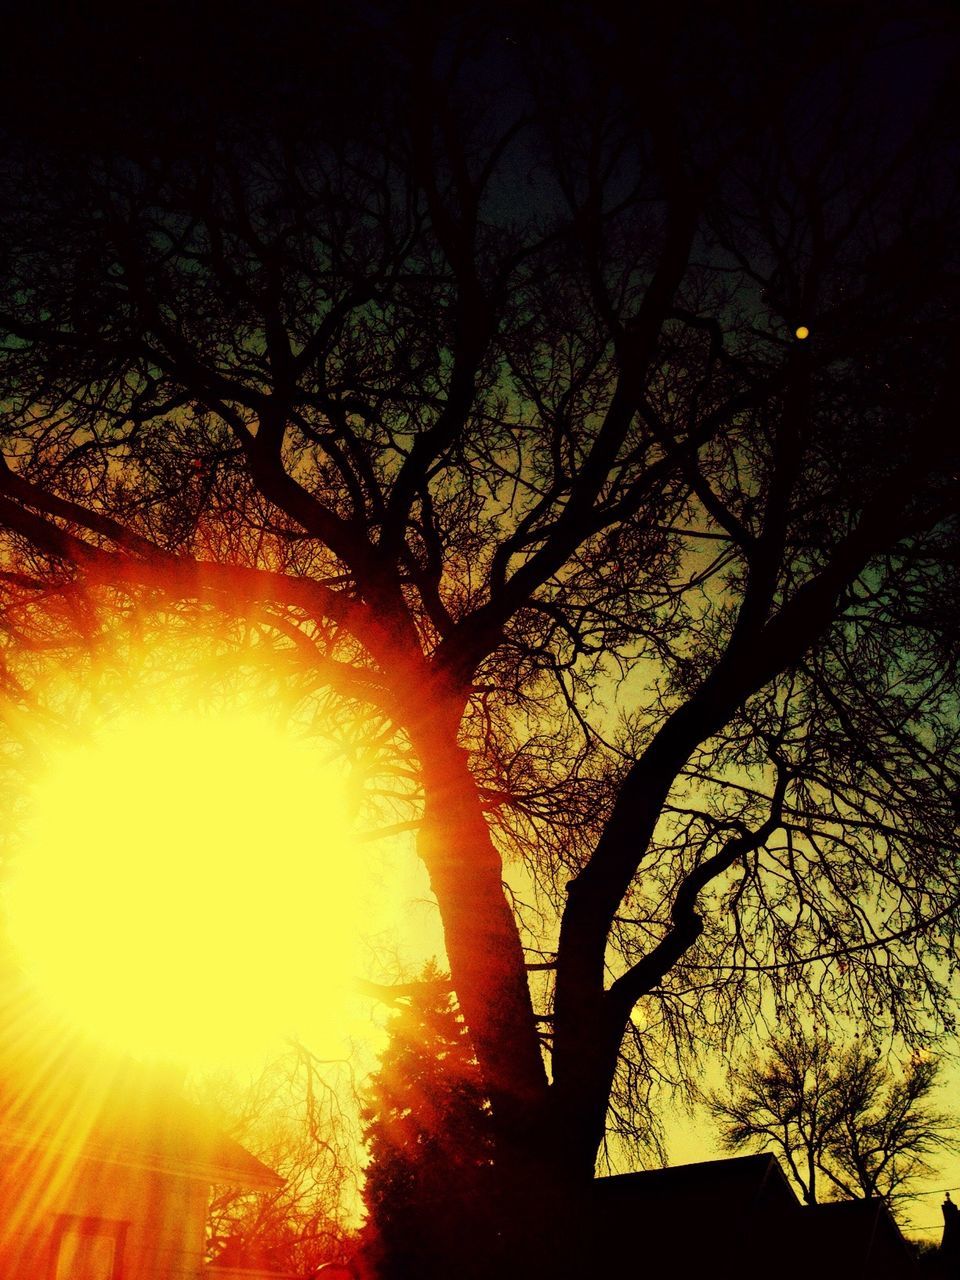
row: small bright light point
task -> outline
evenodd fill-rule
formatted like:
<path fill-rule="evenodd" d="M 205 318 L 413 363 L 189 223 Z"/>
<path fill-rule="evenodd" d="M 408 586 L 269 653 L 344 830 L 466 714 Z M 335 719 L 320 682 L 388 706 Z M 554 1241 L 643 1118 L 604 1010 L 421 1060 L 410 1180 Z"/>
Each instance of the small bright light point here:
<path fill-rule="evenodd" d="M 795 333 L 795 337 L 799 340 L 804 340 L 809 337 L 810 331 L 807 326 L 801 325 L 796 328 Z"/>
<path fill-rule="evenodd" d="M 33 792 L 32 811 L 5 895 L 9 930 L 24 967 L 51 1004 L 78 1026 L 122 1050 L 199 1065 L 254 1060 L 308 1019 L 316 1051 L 340 1045 L 352 984 L 361 967 L 361 938 L 366 912 L 359 845 L 352 835 L 344 775 L 327 764 L 320 750 L 253 714 L 199 716 L 172 712 L 133 716 L 107 724 L 90 740 L 54 754 Z M 316 1044 L 317 1027 L 328 1033 L 327 1045 Z"/>

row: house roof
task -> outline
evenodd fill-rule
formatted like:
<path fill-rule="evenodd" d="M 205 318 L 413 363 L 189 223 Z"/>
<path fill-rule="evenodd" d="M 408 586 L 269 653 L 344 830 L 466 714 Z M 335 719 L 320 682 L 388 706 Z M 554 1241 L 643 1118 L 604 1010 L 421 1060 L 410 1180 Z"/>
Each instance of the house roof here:
<path fill-rule="evenodd" d="M 773 1155 L 761 1155 L 694 1163 L 597 1179 L 594 1183 L 598 1232 L 597 1247 L 602 1259 L 602 1269 L 617 1271 L 632 1264 L 633 1258 L 642 1258 L 647 1268 L 676 1270 L 749 1280 L 765 1274 L 771 1254 L 771 1236 L 784 1236 L 784 1222 L 799 1215 L 799 1202 Z"/>
<path fill-rule="evenodd" d="M 597 1179 L 594 1185 L 603 1200 L 641 1197 L 646 1202 L 675 1201 L 702 1206 L 706 1201 L 726 1210 L 735 1204 L 748 1205 L 762 1201 L 764 1207 L 788 1209 L 797 1207 L 799 1202 L 776 1158 L 770 1152 L 634 1172 Z"/>
<path fill-rule="evenodd" d="M 252 1189 L 271 1189 L 283 1184 L 282 1178 L 220 1130 L 208 1114 L 182 1097 L 172 1074 L 108 1053 L 48 1018 L 23 986 L 7 981 L 0 998 L 0 1140 L 7 1146 L 63 1151 L 65 1155 L 178 1174 L 211 1183 L 231 1184 Z"/>
<path fill-rule="evenodd" d="M 666 1266 L 744 1280 L 776 1275 L 784 1280 L 805 1280 L 814 1274 L 869 1276 L 871 1280 L 901 1280 L 913 1268 L 908 1248 L 883 1201 L 850 1201 L 802 1206 L 775 1156 L 766 1154 L 708 1161 L 597 1179 L 594 1186 L 607 1268 L 621 1268 L 628 1256 L 642 1256 L 649 1267 Z"/>
<path fill-rule="evenodd" d="M 895 1263 L 900 1260 L 909 1261 L 912 1254 L 886 1204 L 881 1199 L 861 1199 L 821 1203 L 813 1206 L 804 1206 L 802 1238 L 809 1255 L 830 1256 L 838 1267 L 850 1266 L 868 1259 L 877 1266 L 882 1258 Z"/>

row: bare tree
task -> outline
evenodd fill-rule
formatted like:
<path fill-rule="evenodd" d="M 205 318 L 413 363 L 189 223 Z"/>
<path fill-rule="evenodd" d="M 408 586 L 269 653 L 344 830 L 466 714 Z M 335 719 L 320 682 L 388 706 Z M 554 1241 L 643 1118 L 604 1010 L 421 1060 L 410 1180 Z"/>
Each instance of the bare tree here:
<path fill-rule="evenodd" d="M 199 1081 L 195 1089 L 206 1110 L 218 1115 L 222 1128 L 284 1178 L 284 1185 L 275 1191 L 251 1193 L 232 1187 L 214 1187 L 209 1216 L 208 1259 L 224 1265 L 261 1266 L 311 1278 L 320 1266 L 346 1258 L 355 1248 L 357 1173 L 350 1128 L 340 1110 L 348 1085 L 330 1080 L 330 1066 L 324 1071 L 306 1049 L 298 1046 L 264 1068 L 257 1079 L 246 1085 L 221 1073 Z"/>
<path fill-rule="evenodd" d="M 146 632 L 185 622 L 271 650 L 278 669 L 349 737 L 372 798 L 390 792 L 390 821 L 413 824 L 442 917 L 450 972 L 491 1100 L 507 1248 L 525 1276 L 574 1248 L 561 1205 L 590 1179 L 610 1121 L 637 1137 L 637 1089 L 686 1076 L 691 1055 L 787 1003 L 865 1010 L 879 1028 L 917 1038 L 953 1025 L 948 985 L 960 917 L 956 613 L 960 598 L 955 373 L 958 340 L 955 25 L 933 5 L 920 16 L 789 4 L 743 16 L 679 3 L 633 32 L 617 6 L 570 5 L 541 23 L 534 7 L 464 9 L 442 19 L 432 6 L 360 5 L 314 37 L 285 5 L 270 32 L 242 5 L 230 41 L 199 18 L 187 41 L 175 13 L 145 42 L 118 16 L 110 45 L 81 27 L 20 53 L 18 66 L 44 66 L 48 92 L 8 135 L 2 208 L 3 458 L 0 470 L 5 656 L 10 667 L 104 646 L 121 618 Z M 530 889 L 510 894 L 503 867 L 522 860 Z"/>
<path fill-rule="evenodd" d="M 918 1055 L 911 1060 L 898 1079 L 884 1072 L 877 1058 L 861 1047 L 846 1054 L 839 1082 L 842 1107 L 840 1123 L 827 1148 L 830 1164 L 828 1176 L 841 1195 L 881 1197 L 895 1206 L 905 1187 L 914 1179 L 932 1172 L 926 1157 L 941 1151 L 957 1150 L 956 1117 L 931 1108 L 928 1098 L 938 1082 L 938 1063 Z"/>
<path fill-rule="evenodd" d="M 774 1150 L 785 1162 L 806 1203 L 817 1204 L 825 1181 L 830 1198 L 882 1198 L 893 1207 L 911 1180 L 933 1171 L 925 1158 L 939 1151 L 955 1149 L 955 1118 L 931 1107 L 929 1099 L 938 1082 L 939 1064 L 928 1056 L 915 1055 L 899 1073 L 892 1072 L 873 1049 L 858 1041 L 843 1048 L 820 1035 L 797 1032 L 774 1040 L 764 1056 L 755 1055 L 729 1073 L 726 1087 L 707 1096 L 708 1109 L 719 1124 L 723 1142 L 728 1149 Z"/>

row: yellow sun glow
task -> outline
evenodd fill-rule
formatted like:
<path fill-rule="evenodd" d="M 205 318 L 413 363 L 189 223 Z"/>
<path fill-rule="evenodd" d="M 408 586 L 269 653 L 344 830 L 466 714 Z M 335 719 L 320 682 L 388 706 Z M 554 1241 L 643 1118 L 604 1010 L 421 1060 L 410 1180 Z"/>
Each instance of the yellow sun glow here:
<path fill-rule="evenodd" d="M 358 843 L 353 837 L 344 777 L 314 748 L 253 713 L 207 715 L 151 712 L 109 722 L 81 744 L 54 752 L 32 794 L 31 812 L 6 894 L 7 925 L 24 967 L 49 1001 L 84 1029 L 125 1050 L 197 1064 L 250 1060 L 285 1034 L 299 1034 L 306 1019 L 314 1045 L 319 1027 L 333 1044 L 345 1016 L 351 982 L 359 970 L 366 892 Z"/>

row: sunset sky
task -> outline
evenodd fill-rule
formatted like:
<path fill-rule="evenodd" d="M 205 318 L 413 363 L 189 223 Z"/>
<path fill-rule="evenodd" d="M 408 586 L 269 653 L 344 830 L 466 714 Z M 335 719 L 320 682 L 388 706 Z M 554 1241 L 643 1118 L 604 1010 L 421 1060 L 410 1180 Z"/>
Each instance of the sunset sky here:
<path fill-rule="evenodd" d="M 385 1043 L 383 1007 L 360 991 L 358 979 L 385 981 L 409 978 L 427 958 L 444 954 L 439 917 L 409 833 L 379 835 L 343 760 L 296 724 L 283 726 L 254 681 L 233 707 L 163 709 L 164 697 L 182 698 L 182 676 L 166 690 L 155 674 L 150 683 L 111 689 L 112 715 L 90 721 L 79 735 L 40 734 L 33 743 L 22 820 L 6 836 L 15 852 L 14 869 L 3 894 L 7 932 L 18 964 L 50 1013 L 119 1054 L 184 1069 L 195 1082 L 225 1070 L 242 1083 L 298 1040 L 320 1058 L 349 1059 L 360 1072 L 371 1070 Z M 912 1237 L 939 1239 L 942 1190 L 960 1191 L 960 1156 L 945 1154 L 934 1159 L 940 1173 L 918 1183 L 904 1219 Z M 675 1106 L 663 1118 L 671 1164 L 724 1156 L 710 1118 Z M 950 1068 L 936 1102 L 948 1110 L 957 1094 L 958 1071 Z M 713 1087 L 723 1086 L 723 1062 L 711 1059 L 705 1076 Z M 632 1168 L 633 1155 L 612 1145 L 616 1167 Z M 516 866 L 511 876 L 521 894 L 531 887 Z M 62 892 L 51 900 L 49 888 L 55 881 Z"/>
<path fill-rule="evenodd" d="M 201 712 L 139 706 L 133 691 L 117 715 L 63 744 L 41 744 L 22 825 L 9 837 L 17 852 L 6 898 L 9 934 L 27 972 L 58 1011 L 119 1049 L 171 1060 L 193 1067 L 249 1068 L 289 1036 L 301 1038 L 322 1056 L 340 1056 L 361 1027 L 355 986 L 358 977 L 388 977 L 391 962 L 417 966 L 440 940 L 429 909 L 418 905 L 429 891 L 406 836 L 380 839 L 367 827 L 344 762 L 330 759 L 330 747 L 281 726 L 265 707 Z M 62 891 L 51 901 L 52 882 Z"/>
<path fill-rule="evenodd" d="M 944 7 L 669 4 L 412 4 L 176 6 L 108 5 L 96 19 L 19 12 L 0 59 L 0 762 L 0 950 L 37 999 L 37 1029 L 64 1026 L 197 1088 L 250 1078 L 294 1042 L 356 1086 L 385 1050 L 391 1005 L 417 1014 L 409 984 L 429 971 L 466 1067 L 431 1045 L 424 1085 L 408 1058 L 376 1102 L 368 1190 L 393 1160 L 416 1172 L 430 1145 L 391 1126 L 391 1108 L 434 1125 L 446 1144 L 451 1222 L 474 1230 L 477 1275 L 550 1273 L 588 1245 L 567 1210 L 600 1173 L 723 1155 L 710 1121 L 681 1103 L 751 1052 L 810 1035 L 874 1050 L 893 1075 L 943 1054 L 942 1109 L 960 1095 L 955 1016 L 960 976 L 960 492 L 955 373 L 960 354 L 960 24 Z M 960 1150 L 915 1188 L 908 1230 L 936 1238 L 943 1189 L 960 1189 Z M 822 1148 L 858 1195 L 897 1194 L 898 1167 L 867 1168 L 839 1144 Z M 449 1098 L 472 1106 L 472 1122 L 443 1130 Z M 450 1273 L 458 1233 L 435 1244 Z"/>

